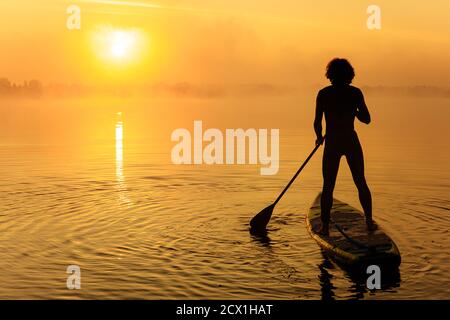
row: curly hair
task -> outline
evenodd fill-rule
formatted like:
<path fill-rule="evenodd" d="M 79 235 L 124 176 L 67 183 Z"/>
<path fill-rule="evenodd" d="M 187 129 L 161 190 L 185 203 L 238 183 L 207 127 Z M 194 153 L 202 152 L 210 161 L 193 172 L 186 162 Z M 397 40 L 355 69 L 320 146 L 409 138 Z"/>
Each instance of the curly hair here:
<path fill-rule="evenodd" d="M 347 85 L 351 83 L 355 75 L 353 67 L 347 59 L 339 58 L 333 58 L 328 64 L 326 68 L 326 77 L 330 80 L 332 84 L 347 84 Z"/>

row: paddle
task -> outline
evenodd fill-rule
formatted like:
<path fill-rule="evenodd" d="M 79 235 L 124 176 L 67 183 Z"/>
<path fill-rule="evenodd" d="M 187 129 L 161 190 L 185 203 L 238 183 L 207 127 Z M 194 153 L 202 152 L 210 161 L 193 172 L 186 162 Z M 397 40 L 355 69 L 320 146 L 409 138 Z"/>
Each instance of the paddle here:
<path fill-rule="evenodd" d="M 320 146 L 323 142 L 315 145 L 315 147 L 301 166 L 287 185 L 275 201 L 275 202 L 270 205 L 261 211 L 250 220 L 251 231 L 259 233 L 264 232 L 268 223 L 269 223 L 273 210 L 275 206 L 285 193 L 297 177 Z"/>

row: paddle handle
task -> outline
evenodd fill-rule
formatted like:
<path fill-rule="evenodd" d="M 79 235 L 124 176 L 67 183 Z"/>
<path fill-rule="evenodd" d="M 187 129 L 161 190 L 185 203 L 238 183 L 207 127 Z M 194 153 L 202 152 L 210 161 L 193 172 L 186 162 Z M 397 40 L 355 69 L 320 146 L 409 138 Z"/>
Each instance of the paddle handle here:
<path fill-rule="evenodd" d="M 298 170 L 293 177 L 286 186 L 282 192 L 278 197 L 273 204 L 274 205 L 276 205 L 283 196 L 288 189 L 295 180 L 302 170 L 306 165 L 315 153 L 320 146 L 322 144 L 317 144 L 315 147 L 304 162 Z"/>

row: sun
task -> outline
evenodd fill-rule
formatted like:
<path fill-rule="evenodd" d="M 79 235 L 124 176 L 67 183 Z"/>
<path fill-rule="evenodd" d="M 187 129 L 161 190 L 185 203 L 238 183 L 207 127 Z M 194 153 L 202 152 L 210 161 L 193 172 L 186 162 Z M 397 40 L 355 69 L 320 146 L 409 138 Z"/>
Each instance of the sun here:
<path fill-rule="evenodd" d="M 114 31 L 108 36 L 110 37 L 109 42 L 109 46 L 108 50 L 109 50 L 112 57 L 120 59 L 129 56 L 136 48 L 136 36 L 134 33 L 125 31 Z"/>
<path fill-rule="evenodd" d="M 94 31 L 92 41 L 95 53 L 98 58 L 105 63 L 112 64 L 124 64 L 137 63 L 142 58 L 146 45 L 146 39 L 145 35 L 141 30 L 135 29 L 122 29 L 109 26 L 100 26 Z"/>

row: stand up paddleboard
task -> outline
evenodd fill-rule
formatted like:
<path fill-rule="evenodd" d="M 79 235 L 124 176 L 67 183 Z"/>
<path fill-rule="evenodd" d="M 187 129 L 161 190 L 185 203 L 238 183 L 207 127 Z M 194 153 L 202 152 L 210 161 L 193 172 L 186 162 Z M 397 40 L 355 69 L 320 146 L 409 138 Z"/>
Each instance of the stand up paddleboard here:
<path fill-rule="evenodd" d="M 329 231 L 329 236 L 324 236 L 316 233 L 321 224 L 320 220 L 321 210 L 320 204 L 321 194 L 319 194 L 313 203 L 306 218 L 307 229 L 312 237 L 325 252 L 328 255 L 337 262 L 350 267 L 373 264 L 394 267 L 399 267 L 401 260 L 400 253 L 394 241 L 378 226 L 377 230 L 371 232 L 367 230 L 364 215 L 362 212 L 334 198 L 331 213 L 331 219 Z"/>

